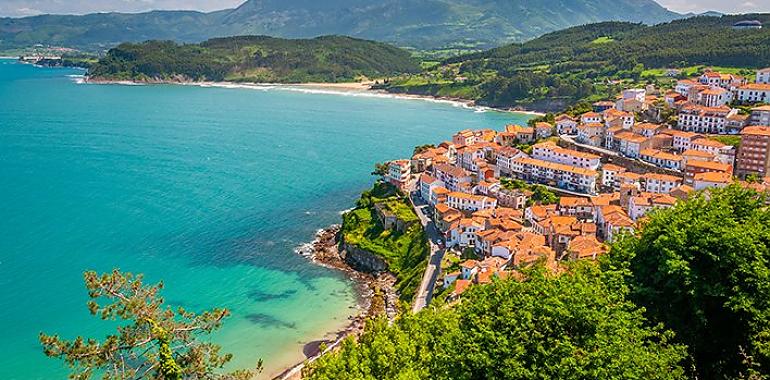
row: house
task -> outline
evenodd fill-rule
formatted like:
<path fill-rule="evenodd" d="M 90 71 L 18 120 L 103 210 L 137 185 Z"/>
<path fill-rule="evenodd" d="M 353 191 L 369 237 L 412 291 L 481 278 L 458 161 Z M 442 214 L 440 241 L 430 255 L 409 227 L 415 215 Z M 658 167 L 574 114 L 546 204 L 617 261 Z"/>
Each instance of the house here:
<path fill-rule="evenodd" d="M 618 174 L 626 172 L 626 169 L 620 166 L 615 165 L 611 164 L 606 164 L 601 167 L 602 174 L 601 183 L 603 187 L 608 188 L 615 188 L 620 186 L 617 183 L 617 176 Z"/>
<path fill-rule="evenodd" d="M 736 173 L 739 177 L 744 178 L 748 175 L 756 175 L 763 178 L 767 176 L 770 171 L 770 126 L 751 126 L 745 128 L 741 133 L 741 144 L 739 150 L 736 168 Z"/>
<path fill-rule="evenodd" d="M 641 188 L 641 180 L 642 176 L 639 174 L 627 171 L 616 174 L 615 186 L 612 190 L 617 191 L 625 187 L 630 186 L 637 189 Z"/>
<path fill-rule="evenodd" d="M 565 196 L 560 198 L 557 207 L 557 214 L 561 216 L 570 216 L 582 220 L 588 220 L 593 218 L 593 206 L 591 202 L 588 198 L 578 197 L 567 197 Z"/>
<path fill-rule="evenodd" d="M 770 105 L 766 105 L 764 106 L 756 107 L 751 109 L 751 115 L 749 120 L 749 124 L 753 126 L 770 126 Z"/>
<path fill-rule="evenodd" d="M 718 134 L 725 134 L 727 130 L 727 118 L 739 111 L 728 107 L 707 107 L 691 104 L 683 107 L 680 111 L 678 117 L 678 127 L 682 130 L 690 132 Z"/>
<path fill-rule="evenodd" d="M 675 92 L 688 99 L 690 94 L 691 89 L 700 83 L 687 79 L 684 80 L 679 80 L 675 87 Z"/>
<path fill-rule="evenodd" d="M 517 143 L 530 143 L 535 141 L 536 137 L 534 128 L 530 127 L 526 127 L 518 125 L 509 125 L 505 127 L 505 132 L 511 133 L 515 134 Z"/>
<path fill-rule="evenodd" d="M 650 193 L 657 193 L 668 194 L 675 188 L 680 187 L 683 183 L 683 179 L 679 177 L 669 175 L 654 173 L 648 173 L 643 175 L 644 185 L 644 191 Z"/>
<path fill-rule="evenodd" d="M 705 189 L 710 188 L 720 188 L 728 186 L 732 181 L 732 175 L 728 173 L 722 172 L 704 172 L 702 173 L 695 174 L 693 181 L 693 187 L 696 191 Z"/>
<path fill-rule="evenodd" d="M 540 183 L 553 186 L 572 191 L 580 192 L 588 194 L 592 194 L 596 192 L 596 181 L 598 177 L 598 173 L 594 170 L 582 168 L 541 160 L 530 158 L 523 157 L 513 160 L 513 171 L 518 178 L 532 182 Z"/>
<path fill-rule="evenodd" d="M 435 164 L 448 163 L 449 161 L 447 148 L 439 147 L 437 148 L 430 148 L 413 155 L 411 160 L 412 170 L 413 173 L 421 173 L 430 169 Z"/>
<path fill-rule="evenodd" d="M 554 126 L 549 123 L 545 122 L 537 122 L 534 126 L 535 134 L 537 139 L 547 138 L 553 135 Z"/>
<path fill-rule="evenodd" d="M 705 138 L 695 140 L 692 144 L 692 149 L 709 153 L 715 156 L 718 161 L 732 165 L 734 163 L 735 155 L 735 151 L 734 147 L 722 143 L 718 141 Z"/>
<path fill-rule="evenodd" d="M 675 91 L 671 91 L 666 93 L 664 97 L 664 101 L 667 107 L 670 108 L 674 108 L 676 103 L 680 101 L 686 101 L 687 97 Z"/>
<path fill-rule="evenodd" d="M 696 103 L 703 106 L 708 107 L 720 107 L 725 106 L 730 103 L 733 99 L 733 93 L 725 88 L 719 87 L 711 87 L 702 91 L 697 94 Z"/>
<path fill-rule="evenodd" d="M 472 179 L 468 172 L 461 168 L 456 166 L 445 164 L 440 165 L 435 165 L 433 169 L 434 170 L 433 177 L 444 183 L 449 191 L 459 191 L 470 186 Z"/>
<path fill-rule="evenodd" d="M 411 183 L 411 160 L 396 160 L 388 163 L 388 169 L 385 180 L 401 191 L 406 192 L 410 191 Z"/>
<path fill-rule="evenodd" d="M 599 113 L 601 113 L 609 109 L 615 108 L 615 102 L 609 101 L 598 101 L 594 103 L 593 103 L 592 107 L 594 112 Z"/>
<path fill-rule="evenodd" d="M 492 195 L 498 200 L 498 206 L 516 209 L 521 209 L 525 208 L 528 200 L 531 195 L 531 192 L 517 189 L 508 189 L 501 187 Z"/>
<path fill-rule="evenodd" d="M 532 148 L 531 156 L 536 159 L 584 168 L 597 170 L 600 164 L 600 156 L 560 147 L 552 142 L 548 141 L 543 143 L 535 144 Z"/>
<path fill-rule="evenodd" d="M 764 68 L 764 69 L 757 70 L 755 83 L 766 84 L 770 84 L 770 68 Z"/>
<path fill-rule="evenodd" d="M 629 199 L 628 213 L 631 220 L 636 221 L 653 209 L 668 208 L 673 207 L 677 201 L 677 199 L 667 194 L 646 193 L 642 193 Z"/>
<path fill-rule="evenodd" d="M 450 192 L 447 196 L 447 205 L 452 208 L 462 211 L 471 212 L 488 209 L 494 209 L 497 205 L 497 200 L 486 196 L 475 195 L 459 192 Z"/>
<path fill-rule="evenodd" d="M 635 134 L 631 132 L 621 132 L 614 135 L 614 139 L 618 141 L 618 151 L 622 154 L 631 158 L 638 158 L 642 150 L 649 148 L 649 139 L 641 135 Z"/>
<path fill-rule="evenodd" d="M 461 219 L 464 215 L 458 210 L 454 209 L 450 207 L 445 203 L 439 203 L 434 206 L 434 210 L 433 219 L 436 224 L 438 230 L 444 233 L 448 232 L 453 224 Z"/>
<path fill-rule="evenodd" d="M 518 149 L 511 147 L 506 146 L 501 148 L 497 151 L 496 160 L 496 165 L 498 172 L 500 176 L 511 176 L 513 173 L 512 169 L 512 165 L 513 160 L 522 157 L 527 157 L 524 153 Z"/>
<path fill-rule="evenodd" d="M 603 137 L 605 126 L 603 123 L 586 123 L 578 126 L 577 131 L 577 141 L 581 143 L 590 145 L 595 146 L 601 146 L 603 142 Z"/>
<path fill-rule="evenodd" d="M 719 162 L 711 161 L 688 160 L 685 166 L 685 184 L 693 185 L 695 175 L 702 173 L 711 172 L 724 173 L 732 175 L 733 169 L 732 165 Z"/>
<path fill-rule="evenodd" d="M 736 99 L 738 102 L 753 103 L 770 103 L 770 84 L 764 83 L 751 83 L 738 87 L 736 95 Z"/>
<path fill-rule="evenodd" d="M 682 168 L 683 159 L 681 156 L 656 149 L 645 149 L 640 152 L 640 159 L 646 162 L 648 162 L 656 166 L 663 168 L 675 170 L 681 170 Z"/>
<path fill-rule="evenodd" d="M 540 205 L 536 204 L 526 208 L 524 215 L 525 219 L 530 225 L 534 225 L 549 217 L 557 214 L 557 205 Z"/>
<path fill-rule="evenodd" d="M 421 198 L 425 201 L 431 205 L 438 203 L 436 197 L 432 198 L 433 190 L 438 187 L 445 187 L 444 183 L 436 178 L 424 173 L 420 176 L 419 181 L 419 193 Z"/>
<path fill-rule="evenodd" d="M 467 146 L 475 144 L 478 140 L 477 135 L 471 130 L 468 129 L 458 132 L 452 136 L 452 143 L 456 146 Z"/>
<path fill-rule="evenodd" d="M 571 240 L 567 248 L 564 256 L 570 260 L 582 260 L 586 259 L 595 260 L 600 256 L 608 252 L 608 247 L 602 243 L 594 236 L 578 236 Z"/>
<path fill-rule="evenodd" d="M 616 109 L 610 109 L 603 112 L 603 119 L 605 120 L 605 124 L 606 128 L 610 128 L 614 126 L 619 126 L 626 130 L 631 130 L 635 122 L 634 114 L 631 112 L 627 112 Z"/>
<path fill-rule="evenodd" d="M 583 124 L 602 123 L 603 119 L 602 114 L 595 112 L 587 112 L 583 114 L 582 113 L 580 120 L 582 125 Z"/>
<path fill-rule="evenodd" d="M 606 241 L 611 242 L 621 233 L 633 233 L 634 231 L 635 223 L 620 206 L 606 206 L 601 209 L 602 224 L 601 233 Z"/>
<path fill-rule="evenodd" d="M 577 128 L 578 124 L 576 120 L 565 113 L 556 117 L 555 120 L 556 129 L 556 133 L 560 135 L 565 134 L 573 135 L 577 133 Z"/>
<path fill-rule="evenodd" d="M 748 125 L 749 121 L 750 115 L 744 115 L 737 113 L 730 115 L 728 115 L 727 120 L 727 125 L 726 129 L 727 134 L 739 134 L 744 127 Z"/>
<path fill-rule="evenodd" d="M 633 126 L 631 129 L 633 133 L 641 135 L 645 137 L 650 138 L 660 133 L 667 128 L 659 124 L 647 123 L 641 123 Z"/>

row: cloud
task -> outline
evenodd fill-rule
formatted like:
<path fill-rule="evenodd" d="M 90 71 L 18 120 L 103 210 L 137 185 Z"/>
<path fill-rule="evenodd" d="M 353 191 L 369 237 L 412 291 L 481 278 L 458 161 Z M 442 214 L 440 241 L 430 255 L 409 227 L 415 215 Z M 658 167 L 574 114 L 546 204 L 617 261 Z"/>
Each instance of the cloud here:
<path fill-rule="evenodd" d="M 701 13 L 707 11 L 718 11 L 724 13 L 747 13 L 770 12 L 770 1 L 766 0 L 757 0 L 737 1 L 735 2 L 723 0 L 657 0 L 660 4 L 669 9 L 682 13 L 686 13 L 690 12 Z"/>
<path fill-rule="evenodd" d="M 188 10 L 211 11 L 235 7 L 246 0 L 65 0 L 0 0 L 0 16 L 18 17 L 44 13 L 59 14 L 82 14 L 98 12 L 140 12 L 157 9 L 176 10 Z"/>

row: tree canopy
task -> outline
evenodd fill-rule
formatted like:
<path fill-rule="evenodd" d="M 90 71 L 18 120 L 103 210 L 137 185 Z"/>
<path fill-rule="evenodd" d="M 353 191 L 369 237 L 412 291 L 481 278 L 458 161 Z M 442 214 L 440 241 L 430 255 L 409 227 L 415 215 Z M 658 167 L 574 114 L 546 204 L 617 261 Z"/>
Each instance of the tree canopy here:
<path fill-rule="evenodd" d="M 208 334 L 221 327 L 222 322 L 230 313 L 225 309 L 215 309 L 198 314 L 181 308 L 173 309 L 165 304 L 164 299 L 158 295 L 164 284 L 144 285 L 142 276 L 115 271 L 99 275 L 94 272 L 86 272 L 84 278 L 90 300 L 87 304 L 90 313 L 106 321 L 118 320 L 126 322 L 118 330 L 117 334 L 107 336 L 103 341 L 80 337 L 70 341 L 63 339 L 56 335 L 40 334 L 40 341 L 47 356 L 63 360 L 72 369 L 69 378 L 83 380 L 96 376 L 106 380 L 153 379 L 164 380 L 183 379 L 249 379 L 253 372 L 242 370 L 227 374 L 219 372 L 233 355 L 221 353 L 218 345 L 198 339 L 202 335 Z M 261 369 L 261 362 L 255 366 L 256 370 Z"/>
<path fill-rule="evenodd" d="M 684 359 L 685 347 L 671 343 L 673 334 L 658 327 L 648 327 L 641 311 L 626 299 L 625 288 L 619 285 L 619 276 L 601 272 L 594 263 L 579 263 L 562 276 L 554 276 L 541 267 L 526 273 L 526 280 L 500 280 L 491 285 L 473 287 L 464 293 L 461 303 L 453 308 L 433 307 L 415 315 L 403 315 L 390 327 L 385 320 L 372 321 L 357 343 L 351 339 L 344 342 L 339 351 L 325 356 L 312 364 L 308 371 L 310 380 L 353 379 L 588 379 L 683 379 L 684 371 L 678 363 Z"/>
<path fill-rule="evenodd" d="M 687 201 L 678 203 L 673 209 L 652 213 L 638 237 L 628 236 L 613 247 L 608 265 L 625 272 L 632 300 L 647 310 L 646 315 L 653 321 L 663 323 L 676 332 L 679 342 L 688 345 L 694 368 L 694 376 L 707 379 L 744 378 L 761 374 L 763 379 L 770 370 L 770 248 L 770 213 L 764 203 L 764 196 L 738 185 L 733 185 L 727 188 L 700 194 Z"/>

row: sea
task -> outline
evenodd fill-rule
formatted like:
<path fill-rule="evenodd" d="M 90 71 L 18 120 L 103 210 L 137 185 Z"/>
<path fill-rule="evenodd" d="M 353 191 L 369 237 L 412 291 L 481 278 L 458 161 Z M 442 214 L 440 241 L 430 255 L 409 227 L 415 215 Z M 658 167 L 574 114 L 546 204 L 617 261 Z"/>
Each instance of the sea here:
<path fill-rule="evenodd" d="M 340 221 L 341 212 L 352 207 L 358 195 L 372 184 L 373 163 L 410 156 L 414 146 L 448 140 L 455 131 L 467 128 L 491 128 L 499 130 L 509 123 L 524 123 L 532 116 L 472 108 L 457 103 L 396 98 L 389 95 L 266 86 L 95 85 L 82 83 L 83 70 L 64 68 L 43 68 L 0 59 L 0 325 L 0 379 L 65 379 L 68 372 L 63 362 L 45 357 L 37 338 L 40 332 L 71 338 L 82 336 L 103 339 L 121 322 L 105 322 L 89 314 L 82 272 L 119 270 L 144 274 L 146 283 L 164 282 L 163 296 L 168 304 L 198 312 L 222 306 L 233 313 L 210 339 L 235 356 L 229 368 L 251 368 L 262 358 L 265 369 L 259 377 L 268 379 L 305 358 L 305 346 L 343 328 L 358 311 L 355 287 L 343 274 L 313 264 L 295 251 L 312 240 L 317 230 Z"/>

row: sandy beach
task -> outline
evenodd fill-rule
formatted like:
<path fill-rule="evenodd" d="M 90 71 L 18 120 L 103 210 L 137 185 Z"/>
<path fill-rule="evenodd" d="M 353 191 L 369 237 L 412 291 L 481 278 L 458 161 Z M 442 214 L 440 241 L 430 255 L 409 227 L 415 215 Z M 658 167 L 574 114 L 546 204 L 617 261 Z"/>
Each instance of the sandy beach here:
<path fill-rule="evenodd" d="M 395 318 L 397 312 L 396 310 L 399 300 L 394 288 L 396 280 L 394 276 L 388 273 L 378 275 L 374 275 L 356 271 L 347 264 L 341 254 L 339 247 L 339 225 L 335 225 L 319 231 L 316 235 L 315 240 L 304 248 L 298 249 L 297 253 L 302 255 L 318 265 L 343 272 L 354 281 L 357 292 L 360 297 L 359 302 L 360 314 L 350 318 L 350 323 L 342 330 L 329 334 L 326 338 L 308 343 L 304 346 L 303 353 L 307 359 L 284 371 L 273 380 L 298 380 L 302 378 L 302 371 L 308 363 L 315 361 L 324 354 L 335 350 L 347 337 L 360 335 L 364 330 L 366 320 L 380 314 L 382 310 L 374 310 L 371 306 L 376 289 L 382 292 L 386 315 L 390 318 Z M 326 348 L 322 353 L 321 348 L 324 344 Z"/>
<path fill-rule="evenodd" d="M 485 111 L 508 112 L 542 117 L 544 113 L 531 110 L 512 108 L 500 108 L 477 105 L 473 100 L 459 98 L 412 94 L 395 93 L 371 88 L 376 83 L 372 81 L 362 82 L 324 83 L 299 83 L 295 84 L 279 83 L 224 82 L 191 81 L 182 79 L 166 80 L 133 81 L 121 80 L 104 80 L 85 77 L 82 83 L 109 85 L 134 85 L 167 84 L 207 87 L 238 88 L 265 90 L 276 89 L 311 93 L 349 95 L 418 100 L 451 104 L 457 106 Z"/>

